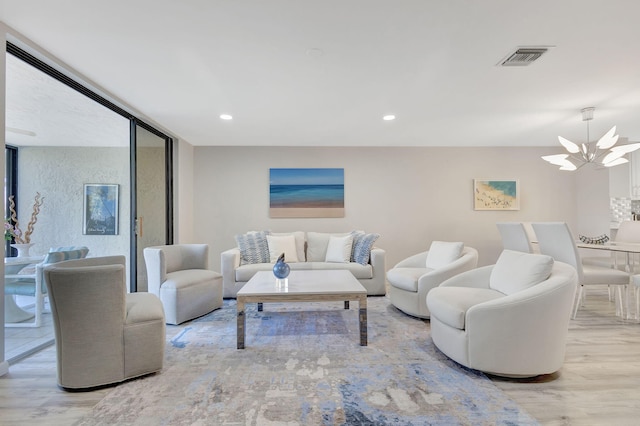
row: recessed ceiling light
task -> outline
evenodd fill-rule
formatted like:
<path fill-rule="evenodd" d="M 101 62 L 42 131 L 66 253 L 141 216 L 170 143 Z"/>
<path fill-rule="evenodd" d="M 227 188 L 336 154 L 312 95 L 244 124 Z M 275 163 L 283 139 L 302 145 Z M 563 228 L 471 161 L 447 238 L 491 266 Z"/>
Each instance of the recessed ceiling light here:
<path fill-rule="evenodd" d="M 385 115 L 384 117 L 383 115 L 383 120 L 388 121 L 395 120 L 396 118 L 396 116 L 394 115 Z"/>
<path fill-rule="evenodd" d="M 231 115 L 227 114 L 221 114 L 220 117 L 220 119 L 227 120 L 232 120 L 233 117 Z"/>

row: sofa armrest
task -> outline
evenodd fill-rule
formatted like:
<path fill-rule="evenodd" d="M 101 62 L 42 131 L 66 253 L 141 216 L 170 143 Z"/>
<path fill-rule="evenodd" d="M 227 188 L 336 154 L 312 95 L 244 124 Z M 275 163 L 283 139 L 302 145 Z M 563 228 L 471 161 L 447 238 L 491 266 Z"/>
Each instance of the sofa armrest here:
<path fill-rule="evenodd" d="M 240 251 L 238 247 L 221 252 L 221 272 L 223 279 L 223 293 L 226 295 L 229 291 L 233 291 L 235 288 L 235 271 L 240 265 Z"/>
<path fill-rule="evenodd" d="M 384 277 L 386 270 L 385 268 L 386 252 L 384 249 L 373 247 L 370 253 L 370 264 L 372 265 L 373 273 L 374 277 L 381 273 Z"/>

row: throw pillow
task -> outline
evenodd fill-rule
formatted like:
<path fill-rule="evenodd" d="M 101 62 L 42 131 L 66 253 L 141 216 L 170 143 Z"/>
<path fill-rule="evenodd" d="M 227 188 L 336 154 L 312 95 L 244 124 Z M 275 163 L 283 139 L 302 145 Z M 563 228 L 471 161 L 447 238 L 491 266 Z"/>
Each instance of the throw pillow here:
<path fill-rule="evenodd" d="M 296 251 L 298 262 L 305 262 L 305 233 L 302 231 L 297 231 L 295 232 L 283 233 L 271 232 L 270 235 L 275 236 L 280 236 L 293 235 L 295 239 Z M 288 258 L 286 262 L 289 262 Z"/>
<path fill-rule="evenodd" d="M 266 236 L 270 233 L 267 231 L 258 231 L 234 236 L 240 252 L 240 265 L 262 263 L 269 263 L 270 259 L 268 246 Z"/>
<path fill-rule="evenodd" d="M 290 235 L 275 236 L 273 235 L 267 235 L 267 240 L 270 258 L 270 263 L 275 263 L 280 255 L 284 254 L 285 255 L 284 259 L 286 263 L 294 263 L 298 261 L 295 238 L 292 234 Z"/>
<path fill-rule="evenodd" d="M 326 253 L 325 262 L 347 263 L 350 262 L 353 241 L 353 237 L 350 235 L 342 237 L 334 236 L 330 236 L 328 244 Z"/>
<path fill-rule="evenodd" d="M 503 250 L 492 270 L 489 280 L 489 287 L 507 295 L 526 289 L 540 283 L 545 280 L 550 276 L 554 261 L 552 257 L 545 255 L 524 253 L 510 250 Z"/>
<path fill-rule="evenodd" d="M 331 235 L 343 237 L 351 234 L 349 233 L 329 233 L 307 232 L 307 254 L 306 259 L 310 262 L 325 262 L 329 239 Z"/>
<path fill-rule="evenodd" d="M 432 269 L 439 269 L 451 263 L 461 257 L 464 246 L 464 242 L 455 242 L 433 241 L 428 252 L 426 260 L 426 267 Z"/>
<path fill-rule="evenodd" d="M 362 265 L 368 265 L 370 258 L 370 253 L 374 243 L 381 236 L 376 233 L 371 233 L 367 234 L 358 231 L 353 233 L 354 239 L 352 252 L 351 257 L 351 261 L 358 263 Z"/>

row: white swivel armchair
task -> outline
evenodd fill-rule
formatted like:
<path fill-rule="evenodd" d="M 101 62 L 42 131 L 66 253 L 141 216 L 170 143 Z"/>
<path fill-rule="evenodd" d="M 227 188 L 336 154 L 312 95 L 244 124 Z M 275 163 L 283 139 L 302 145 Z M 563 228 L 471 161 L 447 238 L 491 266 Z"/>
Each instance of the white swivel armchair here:
<path fill-rule="evenodd" d="M 430 313 L 426 303 L 426 297 L 429 291 L 437 286 L 445 280 L 459 273 L 475 268 L 478 260 L 478 253 L 476 249 L 464 246 L 463 242 L 449 242 L 433 241 L 429 251 L 419 253 L 404 259 L 387 272 L 387 280 L 389 284 L 389 293 L 391 303 L 400 310 L 410 315 L 421 318 L 429 318 Z"/>
<path fill-rule="evenodd" d="M 89 389 L 119 382 L 131 378 L 159 371 L 163 368 L 165 341 L 165 325 L 162 304 L 155 295 L 147 293 L 127 293 L 125 256 L 108 256 L 66 261 L 46 266 L 43 271 L 52 310 L 56 343 L 57 373 L 58 385 L 67 390 Z"/>
<path fill-rule="evenodd" d="M 468 271 L 451 278 L 427 294 L 427 304 L 431 313 L 430 324 L 432 341 L 445 355 L 464 366 L 499 376 L 512 377 L 529 377 L 552 373 L 560 369 L 564 361 L 569 321 L 577 284 L 577 273 L 572 266 L 554 260 L 548 256 L 504 250 L 496 264 Z"/>
<path fill-rule="evenodd" d="M 206 314 L 221 307 L 223 303 L 222 275 L 218 273 L 208 269 L 209 260 L 208 255 L 209 248 L 207 244 L 180 244 L 151 247 L 144 248 L 144 256 L 147 269 L 148 281 L 148 291 L 158 296 L 164 307 L 167 324 L 176 325 Z"/>

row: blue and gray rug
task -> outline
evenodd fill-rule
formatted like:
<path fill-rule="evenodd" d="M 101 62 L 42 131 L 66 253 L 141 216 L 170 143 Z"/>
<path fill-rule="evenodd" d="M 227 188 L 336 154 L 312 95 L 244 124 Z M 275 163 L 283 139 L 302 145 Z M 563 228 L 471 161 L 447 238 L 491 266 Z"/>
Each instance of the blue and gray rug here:
<path fill-rule="evenodd" d="M 226 300 L 222 308 L 194 321 L 178 326 L 167 326 L 168 340 L 165 367 L 161 373 L 124 383 L 116 387 L 78 424 L 159 425 L 531 425 L 538 423 L 496 387 L 484 375 L 460 366 L 438 351 L 429 336 L 429 322 L 409 317 L 394 308 L 386 297 L 369 297 L 368 302 L 368 346 L 360 347 L 356 301 L 351 303 L 351 310 L 344 310 L 341 303 L 264 304 L 264 312 L 257 312 L 256 305 L 247 305 L 246 350 L 236 350 L 236 308 L 234 300 Z"/>

